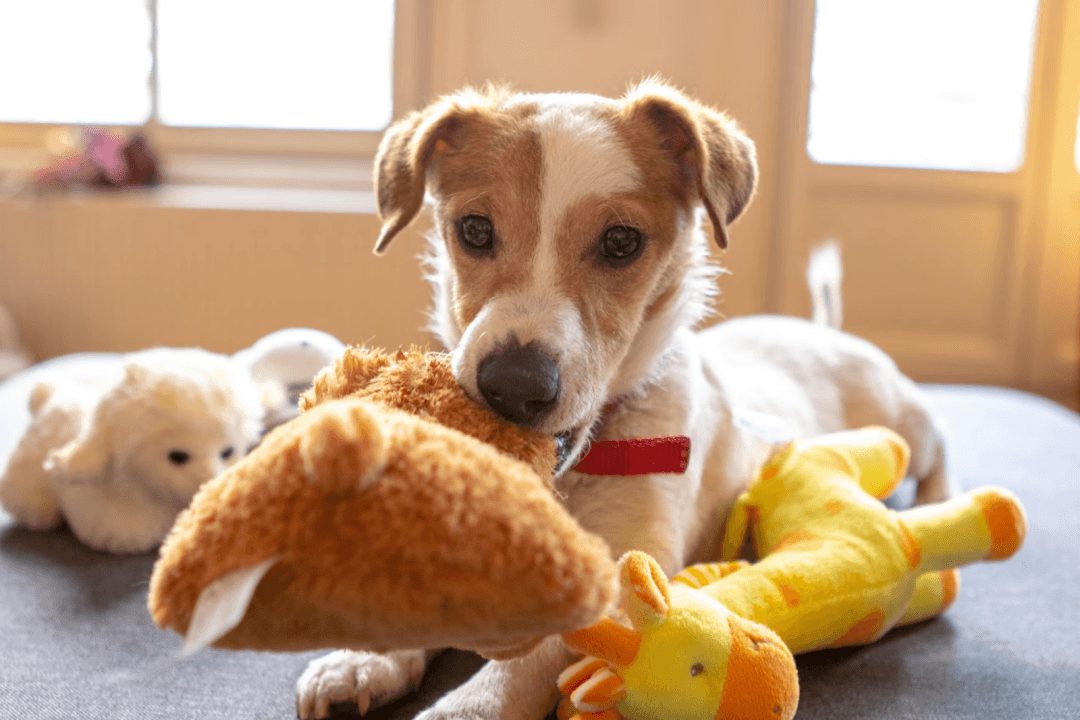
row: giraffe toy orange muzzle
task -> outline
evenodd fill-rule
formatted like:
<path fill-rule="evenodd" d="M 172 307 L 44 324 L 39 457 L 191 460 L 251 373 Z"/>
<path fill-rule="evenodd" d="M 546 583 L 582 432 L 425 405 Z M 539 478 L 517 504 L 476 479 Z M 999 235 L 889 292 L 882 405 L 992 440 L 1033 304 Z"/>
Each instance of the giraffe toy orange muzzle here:
<path fill-rule="evenodd" d="M 762 625 L 733 614 L 728 617 L 732 640 L 724 691 L 716 715 L 716 720 L 791 720 L 797 708 L 799 696 L 797 671 L 793 655 L 776 633 Z"/>

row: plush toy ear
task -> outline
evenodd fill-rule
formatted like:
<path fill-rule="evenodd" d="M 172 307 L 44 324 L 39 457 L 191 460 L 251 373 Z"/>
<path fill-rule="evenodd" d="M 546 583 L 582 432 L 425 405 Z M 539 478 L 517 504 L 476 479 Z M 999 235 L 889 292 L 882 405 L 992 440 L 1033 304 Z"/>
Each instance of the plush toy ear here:
<path fill-rule="evenodd" d="M 621 560 L 621 579 L 623 591 L 623 606 L 635 628 L 639 629 L 657 626 L 666 619 L 670 609 L 670 591 L 667 577 L 655 559 L 645 553 L 638 551 L 630 551 Z"/>
<path fill-rule="evenodd" d="M 748 204 L 754 192 L 757 179 L 756 153 L 754 145 L 731 118 L 692 100 L 673 88 L 655 80 L 647 80 L 630 90 L 625 99 L 630 115 L 643 117 L 656 128 L 663 149 L 668 152 L 676 164 L 682 185 L 688 193 L 696 194 L 704 206 L 714 227 L 714 237 L 719 247 L 726 248 L 728 244 L 727 226 L 738 218 Z"/>
<path fill-rule="evenodd" d="M 384 135 L 375 159 L 375 185 L 377 209 L 382 222 L 382 228 L 375 247 L 375 254 L 383 254 L 391 240 L 414 219 L 422 206 L 425 193 L 427 170 L 440 156 L 461 150 L 465 141 L 466 127 L 470 119 L 487 100 L 483 94 L 470 90 L 465 90 L 433 104 L 424 110 L 413 113 L 391 126 Z"/>
<path fill-rule="evenodd" d="M 133 361 L 125 364 L 123 380 L 103 396 L 82 429 L 79 435 L 62 447 L 51 452 L 45 462 L 45 469 L 56 481 L 71 483 L 94 482 L 113 470 L 115 441 L 113 424 L 124 414 L 123 409 L 130 405 L 132 397 L 140 397 L 140 389 L 147 385 L 150 372 L 145 366 Z M 177 403 L 176 395 L 168 394 L 154 399 L 159 405 L 168 406 Z"/>
<path fill-rule="evenodd" d="M 94 482 L 106 474 L 111 464 L 111 441 L 107 429 L 100 427 L 98 423 L 93 423 L 78 436 L 63 446 L 50 452 L 43 465 L 45 471 L 55 482 L 75 484 Z"/>
<path fill-rule="evenodd" d="M 641 635 L 635 630 L 626 627 L 608 617 L 604 617 L 589 627 L 565 633 L 562 637 L 565 644 L 574 652 L 597 658 L 619 667 L 627 667 L 635 660 L 641 644 Z"/>

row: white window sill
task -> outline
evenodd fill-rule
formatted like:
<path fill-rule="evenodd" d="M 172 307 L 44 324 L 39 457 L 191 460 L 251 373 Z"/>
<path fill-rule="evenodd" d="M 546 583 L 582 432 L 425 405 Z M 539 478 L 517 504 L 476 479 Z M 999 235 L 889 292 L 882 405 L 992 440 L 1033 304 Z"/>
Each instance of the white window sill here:
<path fill-rule="evenodd" d="M 165 184 L 157 187 L 124 189 L 115 191 L 86 189 L 63 192 L 59 191 L 32 197 L 23 195 L 9 198 L 9 201 L 29 205 L 66 202 L 78 205 L 105 204 L 117 207 L 145 207 L 216 210 L 311 213 L 376 214 L 374 196 L 371 191 L 351 190 Z"/>
<path fill-rule="evenodd" d="M 371 161 L 367 159 L 217 155 L 173 155 L 162 160 L 161 168 L 165 183 L 155 187 L 114 190 L 98 189 L 80 189 L 34 193 L 23 190 L 12 197 L 13 188 L 22 186 L 34 171 L 43 165 L 38 154 L 10 151 L 0 154 L 0 167 L 16 182 L 8 183 L 0 198 L 18 202 L 68 202 L 78 204 L 112 204 L 116 206 L 287 212 L 375 214 Z"/>

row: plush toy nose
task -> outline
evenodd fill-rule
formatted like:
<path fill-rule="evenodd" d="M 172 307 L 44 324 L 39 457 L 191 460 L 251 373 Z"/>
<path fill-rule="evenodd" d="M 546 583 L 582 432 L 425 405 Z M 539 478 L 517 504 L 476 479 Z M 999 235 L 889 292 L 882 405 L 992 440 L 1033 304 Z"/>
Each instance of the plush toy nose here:
<path fill-rule="evenodd" d="M 728 663 L 726 680 L 720 705 L 715 716 L 717 720 L 791 720 L 796 712 L 799 696 L 797 669 L 793 655 L 779 636 L 767 627 L 732 614 L 728 618 L 732 641 Z"/>
<path fill-rule="evenodd" d="M 479 366 L 477 379 L 480 392 L 492 409 L 502 417 L 521 426 L 535 426 L 554 409 L 560 392 L 559 372 L 554 360 L 531 344 L 524 347 L 513 346 L 493 353 L 484 359 Z"/>

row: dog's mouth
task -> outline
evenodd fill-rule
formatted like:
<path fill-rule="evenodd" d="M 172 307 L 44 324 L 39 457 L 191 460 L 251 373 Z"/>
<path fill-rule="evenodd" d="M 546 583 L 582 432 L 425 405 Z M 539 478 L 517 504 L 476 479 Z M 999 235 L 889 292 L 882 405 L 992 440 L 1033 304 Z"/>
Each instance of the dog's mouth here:
<path fill-rule="evenodd" d="M 583 425 L 556 434 L 557 448 L 557 464 L 554 476 L 559 477 L 578 463 L 585 454 L 588 446 L 588 442 L 593 433 L 594 428 L 600 423 L 599 419 L 593 423 Z"/>
<path fill-rule="evenodd" d="M 558 477 L 574 467 L 587 455 L 591 439 L 597 436 L 603 426 L 614 410 L 622 401 L 621 396 L 608 400 L 600 410 L 596 412 L 591 422 L 587 421 L 575 427 L 555 434 L 558 458 L 555 476 Z"/>
<path fill-rule="evenodd" d="M 557 447 L 557 461 L 556 473 L 560 474 L 565 471 L 567 463 L 570 457 L 573 446 L 573 440 L 576 430 L 567 430 L 556 435 Z"/>

